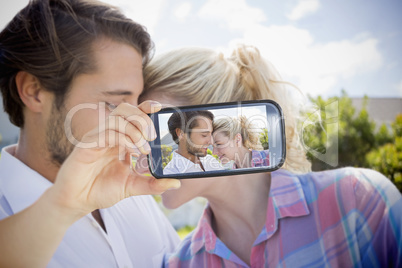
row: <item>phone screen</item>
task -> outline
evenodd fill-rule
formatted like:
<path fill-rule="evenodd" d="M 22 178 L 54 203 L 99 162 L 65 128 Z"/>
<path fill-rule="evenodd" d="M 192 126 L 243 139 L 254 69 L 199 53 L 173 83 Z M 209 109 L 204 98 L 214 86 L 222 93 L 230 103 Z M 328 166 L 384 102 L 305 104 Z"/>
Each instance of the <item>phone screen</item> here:
<path fill-rule="evenodd" d="M 157 139 L 151 142 L 151 152 L 148 158 L 151 173 L 157 178 L 192 178 L 209 177 L 271 171 L 278 169 L 284 162 L 286 153 L 284 123 L 282 112 L 278 104 L 270 100 L 254 101 L 201 105 L 193 106 L 164 108 L 160 112 L 150 115 L 158 135 Z"/>

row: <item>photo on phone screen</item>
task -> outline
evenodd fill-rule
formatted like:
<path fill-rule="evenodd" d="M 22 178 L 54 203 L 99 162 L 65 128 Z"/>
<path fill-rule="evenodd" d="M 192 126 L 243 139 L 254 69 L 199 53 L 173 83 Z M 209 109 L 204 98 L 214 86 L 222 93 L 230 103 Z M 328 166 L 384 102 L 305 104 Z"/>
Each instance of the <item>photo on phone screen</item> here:
<path fill-rule="evenodd" d="M 160 112 L 150 115 L 159 137 L 151 143 L 151 153 L 149 157 L 149 164 L 151 172 L 156 178 L 195 178 L 272 171 L 277 169 L 283 164 L 285 157 L 285 142 L 283 117 L 280 107 L 273 101 L 268 100 L 264 101 L 253 101 L 230 103 L 224 103 L 193 106 L 164 108 Z"/>

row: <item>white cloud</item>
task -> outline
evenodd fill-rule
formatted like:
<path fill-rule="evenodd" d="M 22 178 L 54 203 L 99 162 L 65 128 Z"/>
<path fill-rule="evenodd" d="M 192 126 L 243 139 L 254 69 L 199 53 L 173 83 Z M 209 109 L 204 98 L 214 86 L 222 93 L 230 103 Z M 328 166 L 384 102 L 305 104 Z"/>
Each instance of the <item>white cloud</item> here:
<path fill-rule="evenodd" d="M 293 26 L 260 26 L 245 30 L 243 38 L 230 41 L 230 47 L 234 47 L 236 43 L 241 43 L 252 44 L 259 48 L 263 56 L 273 63 L 282 75 L 287 79 L 299 86 L 302 91 L 314 95 L 327 93 L 334 87 L 339 79 L 351 77 L 357 74 L 377 70 L 382 66 L 383 60 L 381 55 L 377 48 L 378 40 L 367 35 L 363 40 L 361 37 L 351 40 L 336 41 L 323 44 L 316 43 L 313 37 L 307 30 L 299 29 Z"/>
<path fill-rule="evenodd" d="M 245 0 L 208 0 L 206 4 L 201 8 L 198 14 L 203 19 L 219 21 L 221 22 L 221 26 L 226 27 L 233 30 L 245 30 L 248 28 L 253 27 L 257 24 L 265 21 L 266 19 L 265 15 L 262 9 L 252 7 L 248 6 Z"/>
<path fill-rule="evenodd" d="M 315 12 L 319 9 L 320 5 L 320 4 L 319 0 L 299 0 L 298 4 L 295 6 L 289 14 L 287 14 L 287 18 L 291 20 L 298 20 L 310 14 Z"/>
<path fill-rule="evenodd" d="M 166 3 L 166 0 L 149 0 L 145 1 L 139 0 L 102 0 L 102 1 L 118 7 L 123 11 L 125 15 L 137 22 L 140 23 L 146 27 L 148 31 L 151 35 L 155 32 L 155 28 L 157 25 L 161 17 L 162 11 Z"/>
<path fill-rule="evenodd" d="M 182 3 L 176 8 L 174 12 L 174 16 L 180 21 L 184 21 L 187 18 L 191 11 L 192 7 L 191 3 L 189 2 L 186 2 Z"/>

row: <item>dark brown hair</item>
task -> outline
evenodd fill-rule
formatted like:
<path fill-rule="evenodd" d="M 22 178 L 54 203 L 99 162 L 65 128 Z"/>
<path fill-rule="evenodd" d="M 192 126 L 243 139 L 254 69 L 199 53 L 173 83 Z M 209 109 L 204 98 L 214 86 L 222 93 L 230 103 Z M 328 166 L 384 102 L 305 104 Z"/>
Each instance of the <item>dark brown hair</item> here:
<path fill-rule="evenodd" d="M 97 1 L 75 0 L 31 0 L 27 6 L 19 12 L 0 34 L 0 89 L 2 93 L 4 109 L 9 115 L 11 122 L 20 128 L 24 126 L 23 109 L 24 105 L 19 96 L 15 81 L 16 74 L 20 71 L 25 71 L 37 77 L 42 87 L 55 94 L 56 107 L 61 107 L 73 79 L 80 74 L 93 72 L 96 68 L 93 58 L 92 45 L 101 38 L 107 38 L 133 46 L 143 57 L 143 67 L 147 64 L 151 56 L 153 45 L 149 35 L 144 27 L 127 18 L 116 8 Z"/>
<path fill-rule="evenodd" d="M 192 129 L 198 126 L 197 123 L 197 117 L 205 117 L 211 120 L 212 122 L 214 119 L 214 115 L 209 111 L 190 111 L 188 112 L 176 112 L 172 114 L 168 121 L 168 128 L 171 135 L 176 144 L 178 144 L 178 137 L 176 133 L 176 129 L 180 129 L 184 131 L 186 133 L 190 133 Z"/>

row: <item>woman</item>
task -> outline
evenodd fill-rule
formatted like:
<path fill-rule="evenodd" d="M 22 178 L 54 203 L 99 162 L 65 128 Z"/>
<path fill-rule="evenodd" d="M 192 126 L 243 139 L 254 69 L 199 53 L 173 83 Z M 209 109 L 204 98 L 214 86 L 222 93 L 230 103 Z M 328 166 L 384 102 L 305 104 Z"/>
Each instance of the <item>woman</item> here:
<path fill-rule="evenodd" d="M 150 99 L 177 106 L 184 105 L 246 100 L 272 99 L 281 105 L 285 116 L 287 157 L 282 169 L 274 172 L 201 179 L 183 179 L 181 189 L 166 191 L 162 196 L 164 205 L 169 208 L 175 208 L 198 196 L 208 198 L 208 204 L 196 229 L 184 239 L 174 255 L 166 257 L 166 267 L 284 267 L 317 266 L 346 267 L 356 266 L 401 267 L 402 263 L 402 210 L 402 198 L 395 186 L 376 171 L 350 168 L 301 174 L 309 170 L 310 165 L 299 143 L 296 127 L 298 115 L 283 83 L 274 68 L 262 58 L 255 47 L 239 46 L 228 59 L 210 49 L 190 48 L 172 51 L 155 58 L 145 69 L 145 90 L 139 101 Z"/>
<path fill-rule="evenodd" d="M 222 164 L 226 166 L 231 165 L 230 169 L 269 166 L 269 150 L 264 150 L 259 139 L 259 133 L 250 130 L 255 129 L 244 115 L 237 118 L 224 118 L 213 121 L 213 133 L 214 147 L 213 154 L 217 155 Z"/>

